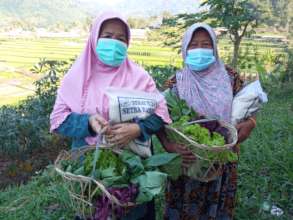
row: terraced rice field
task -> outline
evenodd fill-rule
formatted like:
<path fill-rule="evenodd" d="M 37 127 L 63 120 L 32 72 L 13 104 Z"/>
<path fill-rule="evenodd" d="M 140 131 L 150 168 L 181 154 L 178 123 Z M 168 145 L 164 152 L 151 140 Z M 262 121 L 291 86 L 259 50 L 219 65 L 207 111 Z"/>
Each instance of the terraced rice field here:
<path fill-rule="evenodd" d="M 79 55 L 83 48 L 86 42 L 86 39 L 78 38 L 2 38 L 0 40 L 0 105 L 7 104 L 12 104 L 32 93 L 34 89 L 33 86 L 33 81 L 39 77 L 30 73 L 30 69 L 42 58 L 57 60 L 68 60 Z M 155 42 L 139 41 L 132 41 L 129 50 L 129 57 L 133 60 L 140 64 L 149 65 L 172 65 L 181 66 L 182 62 L 180 54 L 170 48 L 166 48 Z M 277 54 L 283 53 L 283 47 L 278 44 L 266 43 L 256 43 L 252 41 L 247 41 L 243 43 L 243 49 L 245 49 L 245 45 L 253 43 L 262 49 L 258 51 L 259 55 L 267 54 L 270 51 Z M 222 57 L 227 57 L 230 53 L 231 55 L 232 47 L 231 43 L 226 40 L 220 40 L 220 53 Z M 254 52 L 252 50 L 251 55 L 252 56 Z"/>

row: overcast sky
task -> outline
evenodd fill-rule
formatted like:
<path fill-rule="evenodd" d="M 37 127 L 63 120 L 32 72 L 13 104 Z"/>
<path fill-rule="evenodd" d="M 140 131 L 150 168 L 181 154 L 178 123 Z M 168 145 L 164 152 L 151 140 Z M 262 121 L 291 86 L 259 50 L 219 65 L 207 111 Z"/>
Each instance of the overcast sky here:
<path fill-rule="evenodd" d="M 126 15 L 144 16 L 155 15 L 161 14 L 162 12 L 167 11 L 173 14 L 184 13 L 189 13 L 196 12 L 200 3 L 200 0 L 78 0 L 81 2 L 87 2 L 93 4 L 93 8 L 103 10 L 107 10 L 111 9 L 113 10 L 117 10 Z"/>

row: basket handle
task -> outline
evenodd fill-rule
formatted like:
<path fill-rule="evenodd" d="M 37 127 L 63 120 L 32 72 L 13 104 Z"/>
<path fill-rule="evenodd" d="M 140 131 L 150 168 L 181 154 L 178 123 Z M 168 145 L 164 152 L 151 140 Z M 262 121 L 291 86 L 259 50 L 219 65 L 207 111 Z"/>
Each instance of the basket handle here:
<path fill-rule="evenodd" d="M 185 125 L 188 125 L 196 123 L 208 122 L 215 121 L 219 121 L 216 119 L 199 119 L 201 120 L 197 120 L 185 123 Z"/>

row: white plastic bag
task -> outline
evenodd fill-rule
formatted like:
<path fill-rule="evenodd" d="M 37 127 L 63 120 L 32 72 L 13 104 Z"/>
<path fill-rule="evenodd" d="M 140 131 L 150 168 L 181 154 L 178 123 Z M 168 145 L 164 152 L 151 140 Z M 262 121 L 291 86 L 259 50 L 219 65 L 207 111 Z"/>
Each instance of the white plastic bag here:
<path fill-rule="evenodd" d="M 249 117 L 260 109 L 262 103 L 266 103 L 268 100 L 266 93 L 264 92 L 262 88 L 259 80 L 257 80 L 251 83 L 250 83 L 237 93 L 233 100 L 232 107 L 232 124 L 236 125 L 238 123 L 242 121 L 246 118 Z"/>
<path fill-rule="evenodd" d="M 149 93 L 140 91 L 121 88 L 110 87 L 106 89 L 106 93 L 109 99 L 109 118 L 112 123 L 118 123 L 131 121 L 136 118 L 143 119 L 152 114 L 155 110 L 159 101 L 164 98 L 160 93 Z M 151 141 L 150 140 L 143 142 L 137 139 L 129 143 L 128 147 L 135 153 L 143 157 L 147 157 L 151 156 L 151 148 L 150 150 Z"/>

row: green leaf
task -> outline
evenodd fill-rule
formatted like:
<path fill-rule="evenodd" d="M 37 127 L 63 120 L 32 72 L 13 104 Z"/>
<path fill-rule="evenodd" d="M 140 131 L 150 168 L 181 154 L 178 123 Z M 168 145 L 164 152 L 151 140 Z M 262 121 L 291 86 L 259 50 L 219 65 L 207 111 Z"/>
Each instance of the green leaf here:
<path fill-rule="evenodd" d="M 75 175 L 83 175 L 84 173 L 84 166 L 82 166 L 80 167 L 73 172 Z"/>
<path fill-rule="evenodd" d="M 173 153 L 167 153 L 167 152 L 165 153 L 157 154 L 150 157 L 144 161 L 144 164 L 146 168 L 157 167 L 169 164 L 171 162 L 176 158 L 179 157 L 179 154 Z"/>
<path fill-rule="evenodd" d="M 110 177 L 104 178 L 102 180 L 103 184 L 107 187 L 124 187 L 128 186 L 129 182 L 128 178 L 126 177 L 128 176 L 111 176 L 113 177 L 108 176 Z"/>
<path fill-rule="evenodd" d="M 143 166 L 141 158 L 135 154 L 127 150 L 124 150 L 120 157 L 123 162 L 127 164 L 131 173 L 132 177 L 134 177 L 138 176 L 144 172 L 144 166 Z"/>
<path fill-rule="evenodd" d="M 115 167 L 111 167 L 104 169 L 100 170 L 100 175 L 102 179 L 104 178 L 116 176 Z"/>
<path fill-rule="evenodd" d="M 180 156 L 176 156 L 171 162 L 166 165 L 160 166 L 160 170 L 165 173 L 173 180 L 174 180 L 178 179 L 179 175 L 180 177 L 182 173 L 181 167 L 182 163 L 182 157 Z"/>
<path fill-rule="evenodd" d="M 139 184 L 139 193 L 136 199 L 136 203 L 141 204 L 150 201 L 156 196 L 164 192 L 167 179 L 167 174 L 161 172 L 155 171 L 146 171 L 145 174 L 138 177 L 132 180 L 131 182 L 135 184 Z"/>
<path fill-rule="evenodd" d="M 73 165 L 69 164 L 66 169 L 65 171 L 67 172 L 71 172 L 72 170 L 72 166 Z"/>

